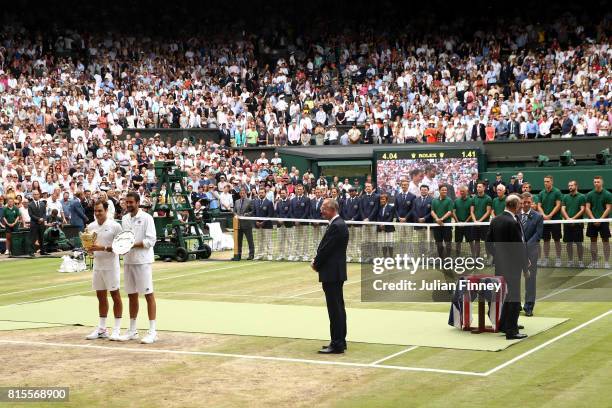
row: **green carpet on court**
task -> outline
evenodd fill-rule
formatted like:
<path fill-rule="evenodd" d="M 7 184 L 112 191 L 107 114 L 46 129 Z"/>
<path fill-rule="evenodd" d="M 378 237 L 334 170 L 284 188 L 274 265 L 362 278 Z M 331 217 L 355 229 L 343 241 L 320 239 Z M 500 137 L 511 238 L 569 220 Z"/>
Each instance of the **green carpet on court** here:
<path fill-rule="evenodd" d="M 329 340 L 329 324 L 326 308 L 316 306 L 282 305 L 163 299 L 157 299 L 157 326 L 159 331 L 171 331 L 324 340 Z M 502 350 L 518 341 L 507 341 L 503 335 L 493 333 L 473 334 L 447 326 L 448 313 L 355 308 L 347 309 L 348 331 L 347 341 L 378 344 L 411 345 L 459 349 L 494 351 Z M 14 305 L 0 308 L 0 321 L 16 321 L 45 323 L 78 324 L 94 327 L 97 323 L 97 298 L 87 296 L 73 296 L 43 302 Z M 521 320 L 526 329 L 522 331 L 531 336 L 549 329 L 568 320 L 560 318 L 530 317 Z M 146 329 L 148 325 L 145 300 L 141 299 L 140 313 L 138 325 L 139 329 Z M 127 312 L 127 300 L 124 304 L 124 317 Z M 128 319 L 122 319 L 126 325 Z"/>

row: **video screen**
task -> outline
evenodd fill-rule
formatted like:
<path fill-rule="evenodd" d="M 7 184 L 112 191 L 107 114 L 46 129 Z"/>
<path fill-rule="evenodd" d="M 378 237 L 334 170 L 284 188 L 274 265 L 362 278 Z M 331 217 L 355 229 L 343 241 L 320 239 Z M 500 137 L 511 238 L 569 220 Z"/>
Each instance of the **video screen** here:
<path fill-rule="evenodd" d="M 479 171 L 478 164 L 479 151 L 475 150 L 453 150 L 455 151 L 399 152 L 387 152 L 378 154 L 376 162 L 376 176 L 378 191 L 383 192 L 399 191 L 401 179 L 406 179 L 411 182 L 411 172 L 416 169 L 424 171 L 424 179 L 417 184 L 432 182 L 436 186 L 443 184 L 451 185 L 457 197 L 460 185 L 467 185 L 471 178 L 472 173 Z"/>

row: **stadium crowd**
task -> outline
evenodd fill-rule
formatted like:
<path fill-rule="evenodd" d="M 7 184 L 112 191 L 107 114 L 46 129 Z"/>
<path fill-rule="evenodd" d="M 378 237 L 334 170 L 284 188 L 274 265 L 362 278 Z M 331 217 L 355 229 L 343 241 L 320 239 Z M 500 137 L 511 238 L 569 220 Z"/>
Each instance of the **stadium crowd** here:
<path fill-rule="evenodd" d="M 170 159 L 189 173 L 189 186 L 195 199 L 207 197 L 211 210 L 230 212 L 242 186 L 251 195 L 263 187 L 269 200 L 278 200 L 284 187 L 290 197 L 299 183 L 311 194 L 330 182 L 283 167 L 279 157 L 247 160 L 239 149 L 244 146 L 365 143 L 458 142 L 469 140 L 525 139 L 608 135 L 612 114 L 612 82 L 609 14 L 590 21 L 564 13 L 546 23 L 536 24 L 524 19 L 510 20 L 465 32 L 466 21 L 461 19 L 432 32 L 418 25 L 378 31 L 368 22 L 347 29 L 326 25 L 323 15 L 313 22 L 311 34 L 298 35 L 255 28 L 217 36 L 198 35 L 199 30 L 165 30 L 163 36 L 142 28 L 127 35 L 109 33 L 95 24 L 34 29 L 16 18 L 3 25 L 0 35 L 0 194 L 4 209 L 18 207 L 20 226 L 31 226 L 33 205 L 36 223 L 48 226 L 66 222 L 81 228 L 93 219 L 92 204 L 97 198 L 106 198 L 116 219 L 124 212 L 123 196 L 130 190 L 138 191 L 146 205 L 156 187 L 153 162 Z M 218 128 L 219 140 L 165 140 L 160 136 L 143 139 L 137 128 Z M 340 196 L 347 195 L 354 182 L 334 180 Z M 111 4 L 99 13 L 120 12 Z M 46 204 L 45 214 L 38 214 L 40 200 Z M 436 190 L 438 180 L 429 187 Z"/>
<path fill-rule="evenodd" d="M 67 28 L 43 34 L 15 24 L 2 27 L 0 55 L 0 125 L 3 143 L 44 149 L 44 142 L 59 142 L 62 149 L 77 150 L 84 156 L 89 142 L 104 144 L 111 138 L 123 137 L 134 128 L 219 128 L 222 143 L 231 146 L 374 143 L 444 142 L 596 136 L 606 136 L 610 133 L 612 86 L 610 34 L 611 20 L 609 14 L 587 23 L 570 14 L 562 14 L 548 23 L 537 24 L 521 20 L 505 22 L 490 29 L 475 29 L 467 34 L 461 20 L 434 34 L 422 34 L 417 28 L 392 35 L 371 30 L 330 31 L 320 37 L 276 35 L 268 36 L 249 31 L 223 40 L 177 33 L 159 38 L 146 33 L 121 36 L 95 30 L 79 31 Z M 348 130 L 343 125 L 358 125 Z"/>

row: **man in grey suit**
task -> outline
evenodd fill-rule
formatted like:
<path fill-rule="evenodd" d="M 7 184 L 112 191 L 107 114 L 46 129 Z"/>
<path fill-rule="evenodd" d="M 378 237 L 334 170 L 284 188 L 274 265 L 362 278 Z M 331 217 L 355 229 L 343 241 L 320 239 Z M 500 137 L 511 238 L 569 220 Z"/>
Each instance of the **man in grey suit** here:
<path fill-rule="evenodd" d="M 236 255 L 231 259 L 235 261 L 240 261 L 242 253 L 243 236 L 246 236 L 249 249 L 249 255 L 248 260 L 254 260 L 254 246 L 252 230 L 253 225 L 251 220 L 239 220 L 238 239 L 237 246 L 238 249 Z M 247 197 L 247 191 L 245 188 L 241 188 L 240 193 L 240 197 L 234 204 L 234 214 L 240 216 L 245 216 L 249 217 L 253 216 L 254 209 L 252 200 Z"/>
<path fill-rule="evenodd" d="M 508 135 L 508 139 L 511 140 L 516 140 L 521 138 L 520 135 L 520 125 L 519 121 L 516 120 L 516 114 L 512 113 L 510 116 L 510 118 L 507 123 Z"/>
<path fill-rule="evenodd" d="M 522 202 L 522 208 L 519 215 L 525 242 L 527 249 L 527 255 L 530 263 L 528 267 L 529 274 L 525 279 L 525 302 L 523 308 L 526 316 L 532 316 L 535 303 L 536 289 L 537 264 L 539 253 L 539 242 L 542 236 L 543 230 L 543 217 L 539 212 L 532 210 L 533 200 L 531 193 L 526 192 L 521 194 Z"/>

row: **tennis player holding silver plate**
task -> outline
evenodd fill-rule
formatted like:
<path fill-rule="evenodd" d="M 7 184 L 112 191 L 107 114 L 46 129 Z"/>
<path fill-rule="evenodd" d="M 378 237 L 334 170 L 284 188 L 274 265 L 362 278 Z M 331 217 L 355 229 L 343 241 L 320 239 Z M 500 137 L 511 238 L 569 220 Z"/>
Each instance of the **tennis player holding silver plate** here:
<path fill-rule="evenodd" d="M 124 286 L 129 298 L 130 324 L 127 334 L 120 337 L 121 341 L 137 340 L 138 336 L 136 322 L 139 306 L 139 294 L 145 295 L 150 325 L 148 334 L 140 342 L 148 345 L 157 341 L 156 324 L 156 305 L 153 291 L 152 266 L 154 259 L 154 246 L 156 242 L 156 232 L 153 217 L 139 208 L 140 196 L 134 191 L 127 193 L 125 201 L 127 212 L 122 219 L 122 227 L 124 231 L 132 231 L 134 244 L 124 256 Z M 118 246 L 118 250 L 123 249 Z"/>

